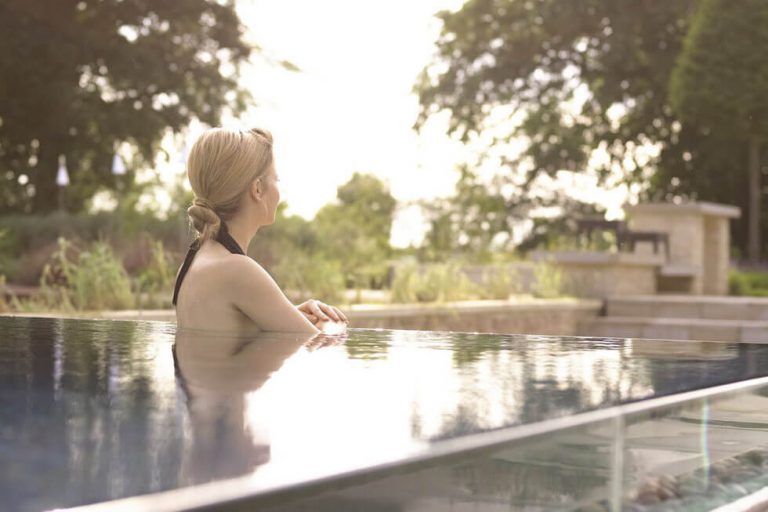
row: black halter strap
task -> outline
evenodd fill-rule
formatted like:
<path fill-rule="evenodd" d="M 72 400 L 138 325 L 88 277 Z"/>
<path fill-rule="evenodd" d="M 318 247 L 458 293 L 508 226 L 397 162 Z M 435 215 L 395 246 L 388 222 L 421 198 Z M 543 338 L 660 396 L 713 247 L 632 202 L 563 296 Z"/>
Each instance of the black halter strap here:
<path fill-rule="evenodd" d="M 195 239 L 191 244 L 186 255 L 180 271 L 177 277 L 172 300 L 172 305 L 176 305 L 180 288 L 183 280 L 196 254 L 200 247 L 199 239 Z M 225 223 L 222 221 L 216 240 L 232 253 L 235 254 L 245 255 L 244 251 L 229 233 Z"/>

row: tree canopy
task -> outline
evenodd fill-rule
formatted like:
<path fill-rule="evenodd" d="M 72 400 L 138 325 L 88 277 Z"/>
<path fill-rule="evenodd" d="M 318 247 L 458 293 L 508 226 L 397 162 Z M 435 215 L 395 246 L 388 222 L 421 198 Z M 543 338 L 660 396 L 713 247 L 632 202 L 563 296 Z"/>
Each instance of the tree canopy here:
<path fill-rule="evenodd" d="M 704 125 L 707 129 L 731 134 L 744 138 L 753 133 L 763 138 L 768 137 L 768 49 L 768 4 L 760 0 L 700 0 L 699 6 L 692 20 L 691 27 L 671 78 L 670 99 L 676 113 L 686 120 Z"/>
<path fill-rule="evenodd" d="M 179 130 L 194 118 L 216 125 L 223 110 L 228 107 L 237 112 L 245 107 L 249 95 L 237 85 L 237 68 L 253 51 L 243 39 L 243 29 L 231 1 L 189 0 L 150 3 L 137 0 L 43 0 L 39 1 L 7 0 L 0 4 L 0 207 L 0 212 L 43 212 L 55 209 L 57 189 L 55 182 L 59 155 L 65 155 L 71 179 L 67 192 L 67 208 L 76 211 L 101 187 L 115 188 L 119 177 L 111 175 L 111 164 L 117 143 L 128 142 L 137 151 L 125 177 L 129 183 L 137 163 L 151 163 L 166 129 Z"/>
<path fill-rule="evenodd" d="M 523 152 L 503 157 L 500 175 L 523 190 L 539 176 L 565 170 L 580 171 L 590 166 L 606 178 L 611 171 L 623 174 L 624 181 L 646 185 L 645 198 L 668 199 L 676 195 L 745 206 L 747 197 L 745 161 L 734 155 L 746 154 L 746 142 L 680 118 L 669 104 L 670 79 L 689 28 L 696 1 L 587 0 L 575 2 L 552 0 L 468 0 L 458 11 L 438 14 L 443 24 L 434 60 L 425 68 L 416 85 L 422 109 L 415 125 L 420 128 L 436 112 L 448 111 L 450 132 L 466 139 L 483 132 L 499 121 L 493 114 L 508 111 L 508 129 L 492 142 L 498 147 L 519 139 L 529 142 Z M 733 236 L 738 244 L 745 245 L 747 223 L 740 221 Z M 511 178 L 524 175 L 523 185 Z"/>
<path fill-rule="evenodd" d="M 760 201 L 762 194 L 760 163 L 760 146 L 768 136 L 768 4 L 760 0 L 725 1 L 721 0 L 701 0 L 671 79 L 670 100 L 675 112 L 685 121 L 699 126 L 704 130 L 748 143 L 750 156 L 749 249 L 751 260 L 757 261 L 760 254 Z M 746 153 L 741 161 L 747 168 Z"/>
<path fill-rule="evenodd" d="M 355 173 L 348 181 L 337 188 L 337 200 L 322 207 L 311 221 L 285 214 L 286 205 L 282 202 L 278 209 L 276 225 L 265 227 L 254 240 L 249 252 L 273 274 L 283 286 L 295 289 L 310 289 L 329 300 L 345 287 L 381 287 L 386 279 L 388 259 L 392 253 L 390 238 L 397 203 L 384 182 L 372 174 Z"/>
<path fill-rule="evenodd" d="M 372 174 L 354 173 L 351 179 L 337 188 L 337 202 L 325 206 L 319 210 L 315 217 L 314 226 L 320 252 L 327 258 L 339 260 L 347 285 L 358 287 L 381 286 L 386 270 L 386 261 L 391 253 L 390 239 L 396 204 L 395 200 L 385 183 Z"/>
<path fill-rule="evenodd" d="M 464 137 L 484 130 L 493 107 L 506 106 L 524 114 L 524 121 L 508 134 L 506 140 L 523 134 L 530 139 L 530 145 L 519 159 L 508 162 L 511 166 L 529 160 L 532 164 L 531 175 L 585 166 L 595 147 L 602 144 L 613 158 L 602 167 L 607 171 L 611 164 L 633 157 L 637 146 L 647 141 L 674 139 L 673 118 L 666 104 L 668 78 L 685 34 L 691 0 L 672 2 L 644 2 L 605 0 L 562 2 L 555 0 L 469 0 L 459 11 L 439 13 L 443 26 L 434 63 L 425 69 L 417 85 L 422 109 L 417 125 L 421 125 L 433 113 L 446 108 L 451 114 L 450 130 Z M 618 117 L 617 106 L 624 106 L 623 116 Z"/>

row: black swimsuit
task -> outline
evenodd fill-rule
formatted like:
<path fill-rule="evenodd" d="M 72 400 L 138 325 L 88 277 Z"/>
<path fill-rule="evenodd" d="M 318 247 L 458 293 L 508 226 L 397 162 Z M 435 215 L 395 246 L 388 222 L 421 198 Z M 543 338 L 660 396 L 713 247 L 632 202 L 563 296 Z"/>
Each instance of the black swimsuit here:
<path fill-rule="evenodd" d="M 183 280 L 199 248 L 199 239 L 195 239 L 191 244 L 186 255 L 180 271 L 177 277 L 173 295 L 172 304 L 176 306 L 179 291 Z M 215 240 L 220 243 L 232 253 L 235 254 L 245 255 L 244 251 L 229 233 L 225 223 L 223 221 Z"/>

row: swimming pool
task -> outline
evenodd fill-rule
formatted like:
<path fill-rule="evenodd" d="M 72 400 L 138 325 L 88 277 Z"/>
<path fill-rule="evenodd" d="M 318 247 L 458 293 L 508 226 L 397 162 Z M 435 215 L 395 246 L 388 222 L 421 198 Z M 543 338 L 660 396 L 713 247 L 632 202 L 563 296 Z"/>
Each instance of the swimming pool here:
<path fill-rule="evenodd" d="M 240 338 L 202 332 L 178 332 L 171 323 L 0 317 L 0 491 L 4 510 L 25 512 L 99 504 L 99 510 L 427 510 L 667 510 L 712 508 L 750 495 L 768 484 L 768 349 L 766 345 L 352 329 L 346 337 L 304 338 L 287 334 Z"/>

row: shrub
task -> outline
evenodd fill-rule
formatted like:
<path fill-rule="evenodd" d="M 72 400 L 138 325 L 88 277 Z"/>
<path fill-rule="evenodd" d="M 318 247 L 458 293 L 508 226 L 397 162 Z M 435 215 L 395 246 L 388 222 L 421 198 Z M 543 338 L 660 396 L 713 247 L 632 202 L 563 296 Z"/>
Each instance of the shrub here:
<path fill-rule="evenodd" d="M 455 301 L 476 298 L 478 293 L 476 288 L 461 270 L 461 266 L 453 261 L 448 263 L 434 264 L 429 266 L 422 272 L 414 265 L 406 265 L 397 270 L 393 282 L 391 300 L 396 303 L 431 302 L 441 303 L 448 301 Z"/>
<path fill-rule="evenodd" d="M 174 283 L 175 273 L 171 259 L 161 240 L 153 240 L 148 236 L 144 236 L 151 249 L 149 261 L 136 278 L 137 303 L 139 308 L 171 308 L 172 290 Z"/>
<path fill-rule="evenodd" d="M 299 302 L 312 298 L 331 303 L 339 303 L 342 297 L 342 293 L 345 288 L 343 275 L 339 262 L 320 258 L 313 258 L 305 254 L 300 253 L 293 255 L 285 255 L 280 262 L 272 271 L 275 279 L 292 301 Z"/>
<path fill-rule="evenodd" d="M 534 268 L 534 282 L 532 292 L 535 297 L 542 298 L 556 298 L 565 295 L 564 290 L 564 282 L 562 269 L 558 266 L 549 262 L 538 262 Z"/>
<path fill-rule="evenodd" d="M 90 250 L 82 252 L 79 257 L 78 263 L 74 268 L 73 290 L 74 294 L 74 301 L 76 308 L 81 310 L 124 309 L 133 307 L 134 302 L 129 278 L 120 260 L 116 258 L 110 246 L 105 242 L 101 241 L 93 244 Z"/>
<path fill-rule="evenodd" d="M 19 309 L 28 311 L 51 310 L 61 311 L 84 310 L 122 309 L 133 307 L 134 302 L 129 279 L 120 261 L 115 256 L 110 246 L 104 241 L 96 242 L 87 250 L 80 250 L 64 238 L 59 238 L 58 247 L 45 267 L 40 282 L 40 293 L 37 298 L 18 305 Z"/>
<path fill-rule="evenodd" d="M 517 271 L 508 265 L 503 265 L 497 264 L 486 267 L 483 272 L 479 289 L 480 297 L 484 299 L 507 300 L 513 294 L 519 291 L 518 282 L 519 277 Z"/>
<path fill-rule="evenodd" d="M 17 251 L 18 242 L 15 235 L 9 229 L 5 228 L 6 229 L 0 229 L 0 274 L 7 275 L 12 275 L 16 270 L 18 264 Z"/>
<path fill-rule="evenodd" d="M 417 297 L 416 293 L 420 283 L 420 278 L 417 265 L 412 264 L 400 266 L 396 271 L 391 288 L 391 301 L 395 303 L 412 303 L 417 302 Z"/>
<path fill-rule="evenodd" d="M 731 295 L 746 296 L 757 296 L 761 297 L 768 296 L 768 273 L 762 272 L 749 272 L 733 270 L 729 272 L 729 292 Z"/>
<path fill-rule="evenodd" d="M 45 215 L 9 215 L 0 217 L 0 232 L 5 231 L 8 235 L 0 238 L 0 264 L 9 281 L 24 284 L 32 285 L 39 281 L 44 266 L 57 246 L 57 240 L 62 237 L 69 240 L 82 240 L 85 244 L 100 241 L 109 241 L 119 251 L 123 248 L 130 252 L 140 243 L 141 237 L 147 234 L 154 240 L 161 240 L 166 247 L 174 251 L 183 251 L 189 243 L 189 234 L 180 216 L 173 216 L 166 219 L 158 219 L 147 213 L 114 211 L 91 214 L 75 214 L 64 212 L 57 212 Z M 3 258 L 15 261 L 14 265 L 4 265 Z"/>
<path fill-rule="evenodd" d="M 6 300 L 6 280 L 4 275 L 0 274 L 0 313 L 4 313 L 10 311 L 10 306 Z"/>

